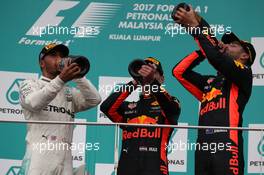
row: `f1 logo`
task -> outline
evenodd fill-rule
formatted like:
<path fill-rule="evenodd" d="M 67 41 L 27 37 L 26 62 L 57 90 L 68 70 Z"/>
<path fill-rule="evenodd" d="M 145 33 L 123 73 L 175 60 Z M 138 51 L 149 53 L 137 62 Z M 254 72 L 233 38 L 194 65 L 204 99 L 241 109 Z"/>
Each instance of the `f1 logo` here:
<path fill-rule="evenodd" d="M 32 35 L 39 36 L 41 31 L 46 27 L 49 25 L 54 26 L 58 26 L 64 18 L 56 15 L 61 11 L 73 8 L 75 6 L 80 2 L 76 1 L 53 1 L 50 5 L 39 18 L 29 30 L 26 34 L 27 35 Z M 41 30 L 37 30 L 35 29 L 40 28 L 41 26 Z"/>
<path fill-rule="evenodd" d="M 102 26 L 106 24 L 106 22 L 110 20 L 114 13 L 116 11 L 120 8 L 121 4 L 107 3 L 91 2 L 82 13 L 75 22 L 71 26 L 72 29 L 77 28 L 78 32 L 76 32 L 74 37 L 91 37 L 99 34 Z M 27 32 L 26 35 L 36 36 L 40 36 L 46 33 L 44 31 L 48 27 L 52 26 L 53 27 L 57 27 L 62 22 L 65 17 L 61 16 L 57 16 L 58 12 L 71 9 L 81 2 L 78 1 L 53 1 L 49 6 L 33 25 Z M 86 36 L 83 35 L 83 31 L 81 33 L 79 30 L 83 30 L 87 30 L 88 27 L 88 32 L 86 31 Z"/>

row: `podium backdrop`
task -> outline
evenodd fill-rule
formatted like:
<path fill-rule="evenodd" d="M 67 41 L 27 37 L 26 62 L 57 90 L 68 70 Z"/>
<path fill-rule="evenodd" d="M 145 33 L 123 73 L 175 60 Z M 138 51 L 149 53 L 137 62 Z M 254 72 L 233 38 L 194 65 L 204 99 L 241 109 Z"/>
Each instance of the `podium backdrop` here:
<path fill-rule="evenodd" d="M 7 120 L 23 119 L 21 108 L 18 101 L 18 88 L 21 81 L 27 78 L 38 78 L 40 73 L 38 61 L 38 55 L 43 46 L 50 42 L 62 43 L 68 46 L 71 54 L 83 55 L 89 58 L 91 65 L 91 69 L 87 76 L 96 86 L 104 99 L 112 91 L 111 87 L 115 84 L 125 83 L 130 80 L 127 68 L 128 64 L 135 58 L 144 58 L 150 56 L 158 58 L 162 63 L 165 74 L 165 88 L 173 95 L 178 97 L 181 102 L 182 111 L 179 121 L 181 125 L 197 125 L 199 104 L 176 80 L 172 75 L 172 69 L 179 60 L 197 48 L 196 44 L 190 36 L 178 28 L 171 28 L 174 24 L 170 16 L 173 6 L 181 1 L 171 0 L 166 1 L 160 0 L 145 1 L 135 0 L 111 0 L 53 1 L 49 0 L 43 1 L 37 0 L 9 1 L 5 0 L 0 7 L 1 20 L 0 73 L 0 118 Z M 264 127 L 263 101 L 264 97 L 264 32 L 263 13 L 264 1 L 258 0 L 247 1 L 243 0 L 224 0 L 220 1 L 202 0 L 188 0 L 187 2 L 208 21 L 217 32 L 216 36 L 220 38 L 224 32 L 232 31 L 242 38 L 253 43 L 256 49 L 257 55 L 253 66 L 254 78 L 254 85 L 252 95 L 244 113 L 243 126 L 250 127 Z M 113 175 L 115 131 L 114 127 L 98 126 L 76 126 L 74 130 L 74 142 L 79 149 L 73 151 L 74 168 L 86 163 L 86 169 L 93 175 Z M 0 175 L 19 174 L 20 166 L 25 149 L 26 124 L 14 124 L 0 123 Z M 259 173 L 264 165 L 264 140 L 263 133 L 257 132 L 244 132 L 245 173 Z M 169 161 L 171 174 L 194 174 L 194 150 L 169 150 Z M 175 130 L 170 143 L 194 143 L 196 139 L 196 130 Z M 93 109 L 77 114 L 77 121 L 110 122 L 98 109 Z M 216 74 L 215 70 L 211 68 L 206 60 L 196 70 L 204 74 Z M 129 100 L 136 100 L 138 94 L 134 94 Z"/>

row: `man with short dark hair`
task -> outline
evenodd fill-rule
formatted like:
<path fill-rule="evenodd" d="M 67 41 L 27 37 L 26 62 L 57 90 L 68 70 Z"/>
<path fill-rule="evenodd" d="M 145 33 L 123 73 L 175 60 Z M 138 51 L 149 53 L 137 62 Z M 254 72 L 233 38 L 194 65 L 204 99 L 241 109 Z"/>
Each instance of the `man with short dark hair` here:
<path fill-rule="evenodd" d="M 160 86 L 164 81 L 163 71 L 160 62 L 154 58 L 150 57 L 145 59 L 146 65 L 142 65 L 138 72 L 143 77 L 140 85 L 138 81 L 134 80 L 124 85 L 121 90 L 113 93 L 101 104 L 101 111 L 106 114 L 109 119 L 114 122 L 124 123 L 147 124 L 170 124 L 175 125 L 177 124 L 180 111 L 179 101 L 174 97 L 170 96 L 167 91 Z M 123 131 L 122 138 L 122 148 L 117 171 L 117 175 L 168 175 L 168 169 L 167 150 L 168 142 L 173 131 L 173 128 L 144 127 L 130 126 L 122 126 Z M 141 84 L 143 91 L 138 102 L 130 102 L 124 100 L 132 93 L 133 89 L 137 89 Z"/>
<path fill-rule="evenodd" d="M 180 83 L 192 94 L 200 101 L 199 126 L 213 126 L 238 127 L 242 127 L 242 114 L 251 94 L 252 86 L 252 72 L 250 67 L 253 63 L 256 55 L 254 47 L 249 43 L 240 39 L 233 33 L 228 33 L 224 34 L 220 42 L 210 34 L 210 27 L 205 20 L 198 16 L 190 6 L 190 10 L 186 10 L 182 8 L 178 9 L 175 14 L 176 22 L 184 26 L 190 30 L 200 28 L 199 33 L 191 33 L 198 45 L 200 50 L 193 52 L 178 63 L 173 70 L 173 74 Z M 237 130 L 211 129 L 199 129 L 197 143 L 204 144 L 202 143 L 224 145 L 224 149 L 220 149 L 215 153 L 211 153 L 210 150 L 196 150 L 195 155 L 195 175 L 244 175 L 244 169 L 243 144 L 242 132 Z M 217 71 L 217 75 L 202 75 L 194 71 L 194 68 L 206 58 L 209 62 Z"/>
<path fill-rule="evenodd" d="M 69 50 L 66 46 L 61 44 L 57 45 L 52 43 L 43 48 L 39 55 L 39 62 L 42 72 L 42 76 L 37 80 L 26 80 L 21 83 L 20 90 L 20 103 L 23 109 L 23 113 L 26 120 L 51 121 L 73 121 L 75 113 L 94 107 L 100 103 L 101 99 L 99 94 L 91 82 L 84 77 L 79 78 L 80 68 L 77 63 L 70 63 L 69 60 L 65 62 L 64 68 L 58 68 L 62 58 L 69 56 Z M 26 138 L 27 148 L 22 165 L 22 170 L 25 175 L 73 175 L 71 146 L 73 131 L 73 125 L 39 124 L 28 124 L 27 134 Z M 72 80 L 77 83 L 77 88 L 69 87 L 66 83 Z"/>

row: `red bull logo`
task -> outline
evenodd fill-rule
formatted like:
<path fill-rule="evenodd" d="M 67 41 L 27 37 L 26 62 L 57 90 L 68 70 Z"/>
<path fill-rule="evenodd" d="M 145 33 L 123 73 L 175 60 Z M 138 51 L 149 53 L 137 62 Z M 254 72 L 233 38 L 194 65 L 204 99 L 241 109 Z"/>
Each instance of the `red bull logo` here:
<path fill-rule="evenodd" d="M 215 102 L 213 101 L 208 103 L 202 108 L 201 108 L 200 112 L 200 116 L 201 116 L 208 112 L 213 111 L 220 109 L 225 109 L 226 107 L 226 98 L 220 98 L 219 101 Z"/>
<path fill-rule="evenodd" d="M 204 93 L 203 96 L 202 102 L 209 101 L 210 101 L 220 95 L 222 95 L 222 91 L 213 87 L 210 92 Z"/>
<path fill-rule="evenodd" d="M 135 138 L 154 138 L 156 139 L 161 137 L 161 128 L 157 128 L 153 131 L 150 131 L 146 128 L 137 128 L 137 130 L 133 132 L 125 131 L 123 131 L 123 140 Z"/>
<path fill-rule="evenodd" d="M 231 171 L 232 171 L 234 175 L 238 175 L 239 173 L 239 162 L 238 147 L 236 146 L 231 146 L 229 151 L 232 153 L 232 156 L 229 160 L 229 166 L 231 167 L 229 167 Z"/>
<path fill-rule="evenodd" d="M 146 116 L 147 115 L 144 115 L 128 120 L 127 123 L 131 123 L 146 124 L 157 124 L 158 120 L 158 116 L 154 118 Z"/>

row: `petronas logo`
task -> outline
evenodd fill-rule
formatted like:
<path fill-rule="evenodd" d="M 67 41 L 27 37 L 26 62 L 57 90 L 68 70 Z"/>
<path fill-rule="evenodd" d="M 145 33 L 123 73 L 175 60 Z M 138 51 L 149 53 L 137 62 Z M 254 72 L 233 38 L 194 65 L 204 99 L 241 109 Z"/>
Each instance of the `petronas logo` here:
<path fill-rule="evenodd" d="M 20 104 L 19 103 L 19 87 L 20 83 L 25 79 L 18 79 L 14 80 L 14 81 L 9 88 L 6 94 L 6 99 L 7 97 L 8 102 L 14 105 Z"/>
<path fill-rule="evenodd" d="M 260 58 L 260 64 L 263 69 L 264 69 L 264 51 Z"/>
<path fill-rule="evenodd" d="M 7 175 L 23 175 L 25 174 L 21 172 L 21 167 L 17 166 L 14 166 L 10 167 L 10 168 L 6 174 Z"/>
<path fill-rule="evenodd" d="M 264 136 L 263 136 L 258 145 L 258 151 L 261 156 L 264 156 Z"/>
<path fill-rule="evenodd" d="M 171 138 L 168 144 L 170 145 L 166 148 L 168 148 L 168 152 L 167 150 L 168 154 L 172 153 L 174 146 L 174 144 L 173 139 L 175 135 L 177 132 L 177 130 L 175 129 L 172 134 L 171 137 Z"/>

